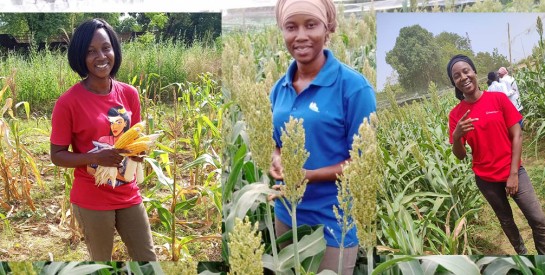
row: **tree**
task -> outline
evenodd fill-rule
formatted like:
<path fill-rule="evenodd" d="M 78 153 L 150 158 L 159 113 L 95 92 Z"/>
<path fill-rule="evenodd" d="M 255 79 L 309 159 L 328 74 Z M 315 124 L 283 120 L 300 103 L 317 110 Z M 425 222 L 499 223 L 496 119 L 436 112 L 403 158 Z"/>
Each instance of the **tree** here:
<path fill-rule="evenodd" d="M 135 31 L 152 32 L 159 39 L 166 39 L 176 41 L 181 41 L 187 44 L 191 44 L 194 40 L 215 39 L 221 35 L 221 13 L 128 13 L 129 18 L 124 18 L 121 24 L 123 30 L 131 29 Z"/>
<path fill-rule="evenodd" d="M 435 81 L 441 77 L 445 70 L 440 68 L 440 58 L 437 44 L 432 33 L 417 25 L 406 27 L 401 29 L 397 38 L 394 48 L 386 54 L 386 62 L 398 73 L 400 85 L 408 92 L 426 92 L 430 81 Z"/>
<path fill-rule="evenodd" d="M 459 34 L 447 32 L 443 32 L 438 35 L 434 37 L 437 44 L 440 55 L 440 69 L 443 74 L 435 83 L 440 87 L 446 85 L 450 86 L 451 82 L 446 73 L 446 67 L 448 63 L 453 56 L 457 54 L 463 54 L 471 58 L 472 58 L 474 54 L 471 46 L 471 42 L 468 36 L 464 37 L 460 36 Z"/>
<path fill-rule="evenodd" d="M 70 35 L 79 24 L 85 20 L 95 18 L 101 18 L 107 21 L 110 25 L 115 26 L 119 24 L 119 13 L 1 13 L 0 18 L 1 26 L 0 31 L 14 36 L 29 35 L 34 43 L 42 43 L 46 42 L 52 37 L 65 34 Z"/>
<path fill-rule="evenodd" d="M 498 49 L 494 47 L 493 53 L 491 54 L 487 52 L 480 52 L 475 56 L 474 61 L 477 70 L 480 75 L 486 75 L 492 71 L 497 71 L 501 66 L 507 67 L 508 61 L 506 56 L 499 54 Z"/>
<path fill-rule="evenodd" d="M 180 40 L 187 44 L 191 44 L 195 40 L 213 40 L 221 35 L 221 13 L 169 13 L 169 20 L 165 28 L 164 37 L 172 37 L 176 40 Z"/>

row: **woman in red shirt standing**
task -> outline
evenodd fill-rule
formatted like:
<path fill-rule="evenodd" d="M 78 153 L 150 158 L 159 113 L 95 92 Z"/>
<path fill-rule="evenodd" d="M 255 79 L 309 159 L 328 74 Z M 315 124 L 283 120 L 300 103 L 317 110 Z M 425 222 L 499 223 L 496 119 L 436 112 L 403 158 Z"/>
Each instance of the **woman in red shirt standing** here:
<path fill-rule="evenodd" d="M 121 48 L 116 33 L 108 23 L 101 19 L 92 19 L 81 24 L 74 32 L 68 50 L 68 60 L 72 69 L 83 78 L 60 96 L 55 105 L 52 116 L 51 151 L 51 161 L 58 166 L 75 168 L 73 185 L 70 194 L 73 212 L 83 232 L 92 261 L 111 261 L 114 233 L 118 232 L 127 247 L 130 257 L 135 261 L 156 261 L 156 256 L 153 249 L 150 225 L 136 180 L 128 181 L 121 179 L 98 186 L 95 184 L 94 169 L 99 165 L 109 167 L 118 167 L 119 173 L 124 174 L 126 159 L 120 155 L 124 151 L 117 149 L 113 149 L 111 145 L 122 133 L 140 121 L 140 105 L 138 93 L 134 87 L 114 79 L 121 63 Z M 114 107 L 123 119 L 113 121 L 109 112 Z M 142 161 L 142 158 L 134 158 L 135 161 Z M 117 126 L 125 124 L 122 128 Z"/>
<path fill-rule="evenodd" d="M 521 165 L 522 135 L 519 121 L 523 118 L 504 93 L 481 91 L 478 86 L 475 67 L 473 63 L 466 55 L 455 55 L 447 65 L 447 72 L 460 103 L 453 108 L 449 115 L 450 142 L 455 156 L 459 159 L 464 159 L 467 155 L 465 146 L 466 142 L 471 148 L 473 165 L 477 186 L 494 211 L 500 222 L 502 228 L 517 254 L 527 254 L 527 250 L 514 220 L 512 211 L 508 199 L 508 195 L 513 198 L 525 216 L 532 230 L 536 249 L 539 254 L 545 254 L 545 216 L 526 171 Z"/>

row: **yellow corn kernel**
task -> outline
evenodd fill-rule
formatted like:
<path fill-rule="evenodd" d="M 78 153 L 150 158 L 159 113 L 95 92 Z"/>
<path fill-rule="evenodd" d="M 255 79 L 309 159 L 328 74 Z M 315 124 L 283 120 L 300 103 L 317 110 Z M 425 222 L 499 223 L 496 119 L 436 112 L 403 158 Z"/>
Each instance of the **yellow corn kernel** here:
<path fill-rule="evenodd" d="M 119 139 L 115 142 L 114 147 L 114 148 L 119 149 L 123 148 L 127 145 L 131 143 L 136 139 L 137 139 L 139 135 L 143 130 L 143 125 L 141 122 L 132 126 L 127 132 L 123 133 Z"/>
<path fill-rule="evenodd" d="M 123 149 L 130 151 L 129 155 L 138 154 L 141 152 L 149 150 L 149 145 L 147 141 L 141 141 L 139 142 L 134 142 L 124 147 Z"/>
<path fill-rule="evenodd" d="M 133 143 L 144 141 L 147 142 L 151 141 L 151 139 L 149 135 L 144 136 L 140 137 L 135 140 L 134 141 Z"/>

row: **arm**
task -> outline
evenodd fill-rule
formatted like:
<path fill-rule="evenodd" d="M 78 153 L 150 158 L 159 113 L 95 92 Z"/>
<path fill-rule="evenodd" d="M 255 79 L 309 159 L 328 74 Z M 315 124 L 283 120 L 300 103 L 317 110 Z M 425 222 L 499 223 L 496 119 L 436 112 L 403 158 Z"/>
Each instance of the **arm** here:
<path fill-rule="evenodd" d="M 462 141 L 462 137 L 466 135 L 470 131 L 474 130 L 473 122 L 478 120 L 478 118 L 467 118 L 469 114 L 470 110 L 468 110 L 460 119 L 457 124 L 452 134 L 453 143 L 452 145 L 453 153 L 457 158 L 461 160 L 465 158 L 467 154 L 465 147 Z"/>
<path fill-rule="evenodd" d="M 510 173 L 508 179 L 507 178 L 506 190 L 508 194 L 513 195 L 517 193 L 518 189 L 518 173 L 521 155 L 522 147 L 522 132 L 519 124 L 517 123 L 509 128 L 509 133 L 512 145 L 512 152 L 510 169 Z"/>
<path fill-rule="evenodd" d="M 56 145 L 51 143 L 50 146 L 51 161 L 57 166 L 72 168 L 90 165 L 91 164 L 97 164 L 102 166 L 113 167 L 119 167 L 121 162 L 124 157 L 119 154 L 125 152 L 125 150 L 115 149 L 108 149 L 102 150 L 98 152 L 92 153 L 76 153 L 68 151 L 69 146 L 60 145 Z"/>
<path fill-rule="evenodd" d="M 335 181 L 338 179 L 337 176 L 342 174 L 342 165 L 352 160 L 351 159 L 347 159 L 336 164 L 328 166 L 313 170 L 305 170 L 305 177 L 309 182 L 307 183 L 317 183 L 327 181 Z"/>
<path fill-rule="evenodd" d="M 466 149 L 461 140 L 461 138 L 453 138 L 454 140 L 452 147 L 453 153 L 458 159 L 463 160 L 467 155 Z"/>

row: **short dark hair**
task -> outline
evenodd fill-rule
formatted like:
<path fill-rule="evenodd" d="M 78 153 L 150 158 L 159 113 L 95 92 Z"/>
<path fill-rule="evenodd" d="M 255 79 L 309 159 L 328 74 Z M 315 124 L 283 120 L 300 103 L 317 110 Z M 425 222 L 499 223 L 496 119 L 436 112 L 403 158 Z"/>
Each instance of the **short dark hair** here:
<path fill-rule="evenodd" d="M 110 25 L 104 19 L 95 18 L 86 21 L 79 25 L 74 32 L 68 48 L 68 59 L 70 67 L 83 78 L 88 76 L 88 69 L 85 62 L 89 46 L 96 30 L 101 28 L 105 30 L 110 40 L 115 56 L 114 61 L 114 65 L 109 75 L 114 78 L 121 64 L 122 59 L 120 43 L 116 33 Z"/>

